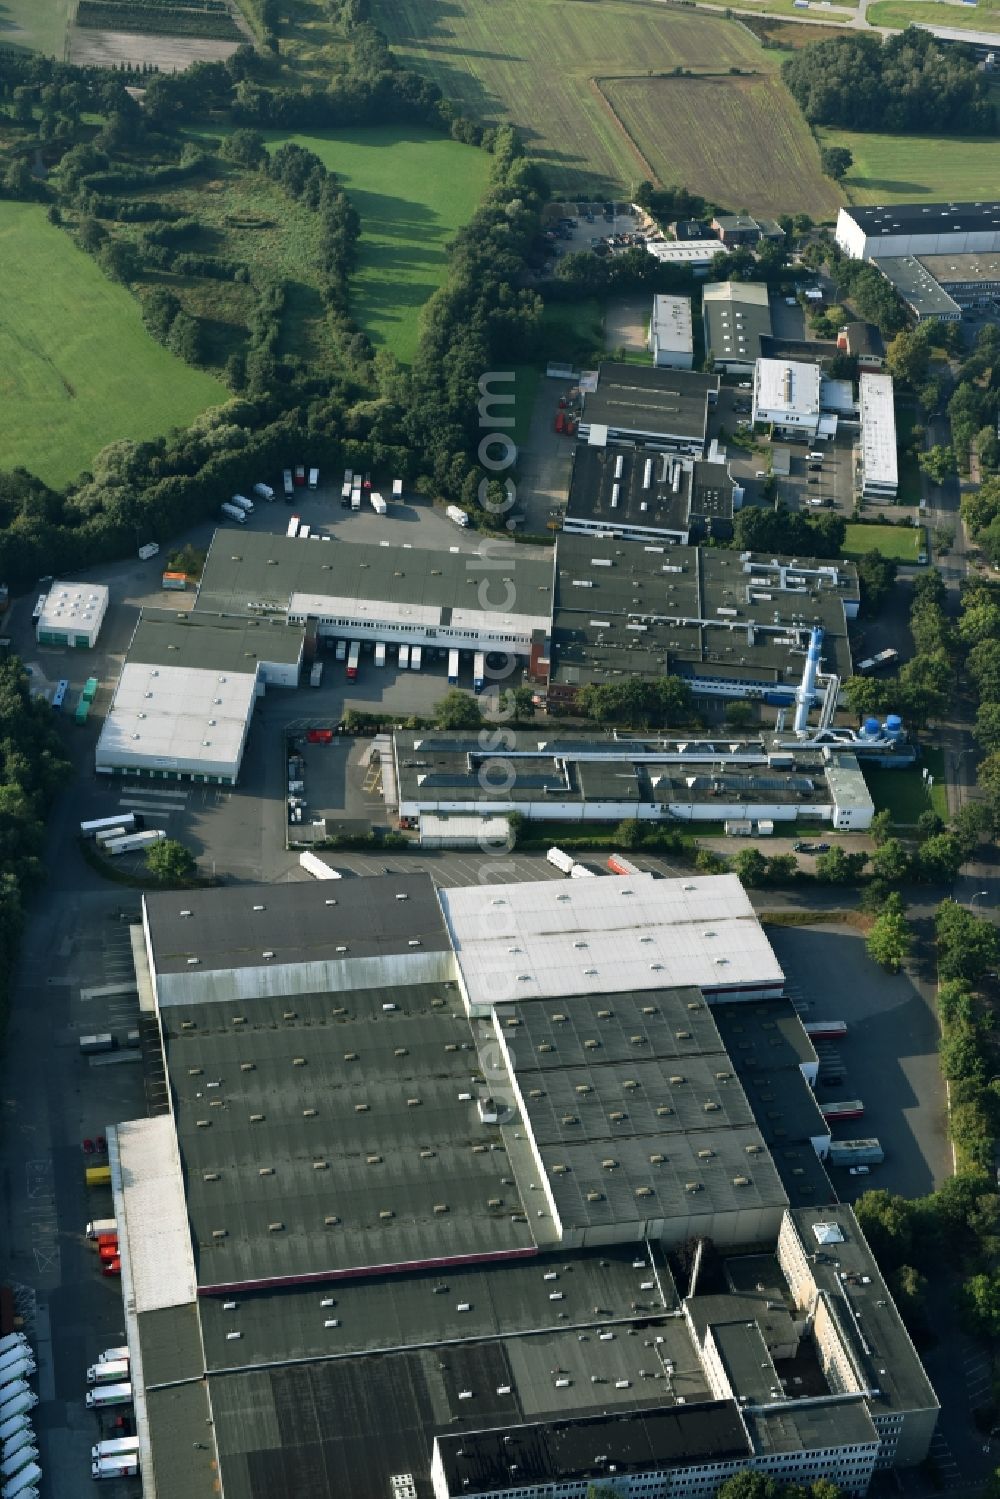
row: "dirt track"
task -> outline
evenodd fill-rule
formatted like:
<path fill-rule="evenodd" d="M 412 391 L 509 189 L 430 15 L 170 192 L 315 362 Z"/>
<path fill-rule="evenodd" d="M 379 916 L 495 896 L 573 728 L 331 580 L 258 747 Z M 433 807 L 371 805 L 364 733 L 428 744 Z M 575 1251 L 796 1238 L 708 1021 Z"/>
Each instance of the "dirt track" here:
<path fill-rule="evenodd" d="M 76 65 L 106 67 L 125 62 L 135 66 L 151 64 L 166 73 L 184 70 L 194 62 L 224 60 L 236 50 L 239 42 L 210 39 L 173 37 L 150 34 L 82 28 L 72 26 L 69 35 L 69 60 Z"/>

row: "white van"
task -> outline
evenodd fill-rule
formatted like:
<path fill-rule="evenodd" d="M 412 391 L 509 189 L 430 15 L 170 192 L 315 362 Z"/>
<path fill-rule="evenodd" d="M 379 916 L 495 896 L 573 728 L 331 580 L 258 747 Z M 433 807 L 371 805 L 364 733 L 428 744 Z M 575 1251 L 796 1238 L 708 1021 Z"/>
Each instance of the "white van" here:
<path fill-rule="evenodd" d="M 405 670 L 409 669 L 410 659 L 410 647 L 407 645 L 400 645 L 399 650 L 398 664 L 400 670 Z"/>
<path fill-rule="evenodd" d="M 414 671 L 420 671 L 422 663 L 422 648 L 419 646 L 414 646 L 411 651 L 410 668 Z"/>

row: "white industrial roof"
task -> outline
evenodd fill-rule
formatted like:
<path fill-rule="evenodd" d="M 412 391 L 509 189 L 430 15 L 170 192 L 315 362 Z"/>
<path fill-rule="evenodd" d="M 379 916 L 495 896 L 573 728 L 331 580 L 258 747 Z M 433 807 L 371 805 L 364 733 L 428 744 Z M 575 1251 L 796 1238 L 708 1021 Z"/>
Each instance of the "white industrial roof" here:
<path fill-rule="evenodd" d="M 884 485 L 896 485 L 898 481 L 897 457 L 892 378 L 888 375 L 863 371 L 860 378 L 860 396 L 862 471 L 865 480 Z"/>
<path fill-rule="evenodd" d="M 173 1118 L 166 1114 L 153 1118 L 122 1122 L 116 1128 L 120 1168 L 122 1210 L 118 1215 L 119 1241 L 127 1254 L 136 1314 L 194 1302 L 197 1288 L 179 1153 Z"/>
<path fill-rule="evenodd" d="M 446 610 L 438 604 L 400 603 L 382 599 L 368 599 L 340 597 L 294 592 L 289 600 L 288 613 L 293 619 L 308 617 L 359 620 L 367 616 L 377 623 L 394 624 L 402 629 L 423 628 L 437 628 L 447 624 L 456 629 L 478 630 L 500 634 L 510 629 L 529 636 L 536 629 L 548 629 L 550 621 L 548 613 L 503 613 L 474 606 L 467 608 L 456 607 Z M 505 591 L 503 580 L 498 573 L 495 592 L 499 598 Z"/>
<path fill-rule="evenodd" d="M 107 608 L 110 590 L 105 585 L 91 582 L 84 583 L 56 581 L 50 587 L 37 623 L 38 631 L 65 631 L 74 627 L 89 632 L 99 625 Z"/>
<path fill-rule="evenodd" d="M 716 254 L 724 253 L 724 246 L 716 237 L 704 240 L 694 240 L 679 242 L 655 241 L 646 241 L 646 250 L 661 262 L 678 264 L 693 263 L 708 264 Z"/>
<path fill-rule="evenodd" d="M 795 361 L 758 358 L 756 365 L 756 405 L 763 410 L 787 412 L 807 417 L 817 415 L 820 407 L 820 370 L 818 365 Z"/>
<path fill-rule="evenodd" d="M 653 298 L 652 333 L 660 348 L 668 352 L 691 353 L 693 349 L 691 298 L 680 296 L 658 295 Z"/>
<path fill-rule="evenodd" d="M 237 764 L 254 704 L 256 674 L 126 663 L 98 742 L 96 761 L 97 769 L 116 767 L 212 770 Z"/>
<path fill-rule="evenodd" d="M 721 989 L 780 989 L 784 975 L 737 876 L 693 876 L 689 879 L 658 880 L 608 876 L 585 880 L 476 886 L 439 890 L 470 1006 L 486 1006 L 515 999 L 690 986 L 710 992 Z"/>

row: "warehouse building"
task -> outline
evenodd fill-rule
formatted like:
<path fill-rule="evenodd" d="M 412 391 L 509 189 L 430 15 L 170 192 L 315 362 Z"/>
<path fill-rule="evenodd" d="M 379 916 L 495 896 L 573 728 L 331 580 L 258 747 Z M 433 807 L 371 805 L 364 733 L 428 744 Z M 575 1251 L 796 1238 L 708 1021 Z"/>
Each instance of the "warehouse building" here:
<path fill-rule="evenodd" d="M 365 641 L 503 651 L 515 655 L 528 653 L 533 631 L 547 627 L 551 608 L 552 562 L 550 557 L 536 558 L 509 542 L 486 543 L 479 551 L 336 542 L 332 545 L 224 528 L 216 532 L 204 568 L 195 607 L 200 611 L 274 618 L 315 632 L 319 639 L 350 636 Z"/>
<path fill-rule="evenodd" d="M 107 1130 L 144 1493 L 259 1499 L 290 1491 L 301 1499 L 419 1499 L 493 1493 L 508 1499 L 572 1492 L 620 1470 L 634 1495 L 710 1495 L 725 1476 L 747 1467 L 805 1483 L 822 1476 L 861 1496 L 877 1463 L 919 1463 L 933 1434 L 935 1399 L 850 1210 L 837 1205 L 818 1154 L 827 1140 L 817 1114 L 784 1095 L 807 1087 L 816 1057 L 781 989 L 782 973 L 736 877 L 592 880 L 436 891 L 428 875 L 323 883 L 146 895 L 136 955 L 140 1003 L 161 1030 L 171 1111 Z M 681 1247 L 687 1235 L 709 1235 L 725 1257 L 711 1287 Z M 770 1080 L 783 1096 L 769 1129 L 786 1154 L 780 1165 L 755 1114 Z M 842 1303 L 851 1298 L 866 1330 L 860 1342 Z M 850 1287 L 837 1282 L 838 1254 L 849 1256 Z M 809 1256 L 811 1232 L 825 1247 L 824 1266 Z M 814 1175 L 794 1163 L 796 1149 L 812 1157 Z M 892 1379 L 872 1377 L 892 1351 Z"/>
<path fill-rule="evenodd" d="M 109 589 L 103 584 L 56 581 L 50 585 L 48 593 L 40 598 L 35 610 L 36 641 L 40 645 L 89 649 L 95 646 L 109 604 Z"/>
<path fill-rule="evenodd" d="M 871 262 L 884 276 L 904 304 L 914 321 L 918 323 L 932 318 L 947 322 L 960 321 L 961 309 L 957 302 L 914 255 L 891 257 L 879 255 Z"/>
<path fill-rule="evenodd" d="M 620 448 L 580 445 L 575 449 L 563 531 L 572 534 L 603 534 L 639 541 L 687 544 L 711 538 L 727 542 L 733 535 L 733 516 L 743 493 L 731 478 L 726 464 L 672 455 L 638 444 Z"/>
<path fill-rule="evenodd" d="M 843 253 L 853 259 L 870 260 L 874 258 L 1000 252 L 1000 201 L 983 201 L 976 203 L 900 204 L 844 207 L 840 209 L 835 232 L 836 242 Z"/>
<path fill-rule="evenodd" d="M 789 832 L 799 819 L 822 820 L 841 830 L 862 831 L 870 827 L 874 807 L 854 752 L 838 745 L 786 744 L 781 735 L 743 742 L 654 738 L 609 743 L 606 737 L 568 732 L 508 732 L 501 750 L 484 748 L 476 737 L 459 732 L 399 730 L 394 736 L 393 749 L 399 818 L 412 821 L 451 815 L 460 823 L 474 814 L 496 818 L 517 814 L 528 820 L 610 823 L 633 818 L 657 822 L 769 821 Z M 499 836 L 494 828 L 477 845 L 484 849 Z"/>
<path fill-rule="evenodd" d="M 140 615 L 97 745 L 94 764 L 99 775 L 137 775 L 235 785 L 256 701 L 269 686 L 298 686 L 305 632 L 275 620 L 147 608 Z"/>
<path fill-rule="evenodd" d="M 718 376 L 683 370 L 664 370 L 608 361 L 600 366 L 595 389 L 585 393 L 579 428 L 580 439 L 598 447 L 617 442 L 641 442 L 700 458 L 705 451 L 709 408 L 716 403 L 720 382 Z"/>
<path fill-rule="evenodd" d="M 656 295 L 654 299 L 649 334 L 649 346 L 655 366 L 691 370 L 694 361 L 691 299 L 683 296 Z"/>
<path fill-rule="evenodd" d="M 550 708 L 571 706 L 581 685 L 614 681 L 626 675 L 653 679 L 668 674 L 683 676 L 697 695 L 760 698 L 777 706 L 791 702 L 800 679 L 812 627 L 824 628 L 824 671 L 842 681 L 852 673 L 846 621 L 858 613 L 859 594 L 856 571 L 851 563 L 758 557 L 715 548 L 639 547 L 600 537 L 562 535 L 558 546 L 555 602 L 550 636 L 533 648 L 529 671 Z"/>
<path fill-rule="evenodd" d="M 751 373 L 763 352 L 762 340 L 771 338 L 772 328 L 767 287 L 764 283 L 722 282 L 705 286 L 703 293 L 703 311 L 706 353 L 712 361 L 713 367 L 731 373 Z"/>
<path fill-rule="evenodd" d="M 712 230 L 728 250 L 757 244 L 765 240 L 783 242 L 785 235 L 781 227 L 775 220 L 759 219 L 746 212 L 729 214 L 717 214 L 712 221 Z"/>
<path fill-rule="evenodd" d="M 753 421 L 773 426 L 776 434 L 787 440 L 807 442 L 826 441 L 836 435 L 839 417 L 852 418 L 856 413 L 851 382 L 827 378 L 815 362 L 782 358 L 762 357 L 756 361 L 753 388 Z"/>
<path fill-rule="evenodd" d="M 705 234 L 703 237 L 676 242 L 660 240 L 645 240 L 646 251 L 662 264 L 673 267 L 684 267 L 691 270 L 696 276 L 707 272 L 716 256 L 726 253 L 718 239 Z"/>
<path fill-rule="evenodd" d="M 860 377 L 860 400 L 861 434 L 859 461 L 859 483 L 863 498 L 894 500 L 898 489 L 898 473 L 892 376 L 863 371 Z"/>
<path fill-rule="evenodd" d="M 934 278 L 942 289 L 953 297 L 961 308 L 987 307 L 1000 297 L 1000 252 L 982 253 L 935 255 L 921 255 L 920 262 L 926 272 Z"/>

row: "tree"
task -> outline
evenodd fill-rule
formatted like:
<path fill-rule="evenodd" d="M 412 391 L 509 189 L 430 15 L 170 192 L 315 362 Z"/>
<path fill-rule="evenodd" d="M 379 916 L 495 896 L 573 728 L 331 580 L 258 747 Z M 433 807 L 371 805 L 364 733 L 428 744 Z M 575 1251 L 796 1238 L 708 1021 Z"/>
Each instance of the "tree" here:
<path fill-rule="evenodd" d="M 767 883 L 772 884 L 786 884 L 794 880 L 799 871 L 798 861 L 793 854 L 778 854 L 767 857 Z"/>
<path fill-rule="evenodd" d="M 886 367 L 895 380 L 909 384 L 914 389 L 918 389 L 926 377 L 930 352 L 930 341 L 921 325 L 915 330 L 903 329 L 891 340 L 886 350 Z"/>
<path fill-rule="evenodd" d="M 138 265 L 138 257 L 132 245 L 123 240 L 104 238 L 97 253 L 97 260 L 103 271 L 110 279 L 124 283 L 131 281 L 137 273 Z"/>
<path fill-rule="evenodd" d="M 938 971 L 943 980 L 963 980 L 971 984 L 976 983 L 985 972 L 996 967 L 1000 940 L 997 928 L 988 920 L 977 916 L 953 900 L 945 900 L 935 912 L 935 926 L 938 948 Z"/>
<path fill-rule="evenodd" d="M 957 472 L 957 462 L 954 450 L 951 446 L 936 444 L 918 456 L 918 465 L 935 485 L 943 485 L 949 477 Z"/>
<path fill-rule="evenodd" d="M 745 848 L 735 855 L 732 866 L 742 884 L 748 888 L 757 888 L 766 882 L 768 870 L 767 859 L 755 848 Z"/>
<path fill-rule="evenodd" d="M 903 1264 L 887 1276 L 889 1286 L 905 1325 L 912 1336 L 920 1336 L 927 1332 L 926 1294 L 927 1278 L 912 1266 Z"/>
<path fill-rule="evenodd" d="M 850 678 L 845 685 L 844 694 L 849 709 L 860 719 L 879 714 L 887 705 L 886 685 L 873 678 L 856 675 Z"/>
<path fill-rule="evenodd" d="M 889 973 L 898 973 L 911 947 L 912 933 L 901 907 L 901 903 L 892 906 L 888 901 L 884 910 L 874 923 L 869 933 L 866 944 L 869 957 Z"/>
<path fill-rule="evenodd" d="M 968 591 L 963 599 L 961 616 L 958 626 L 959 637 L 968 645 L 976 645 L 985 641 L 995 641 L 1000 638 L 1000 608 L 989 592 L 982 588 Z"/>
<path fill-rule="evenodd" d="M 163 884 L 175 886 L 182 886 L 190 882 L 195 875 L 197 867 L 194 857 L 184 845 L 174 839 L 164 839 L 150 845 L 146 851 L 145 862 L 147 870 Z"/>
<path fill-rule="evenodd" d="M 869 617 L 878 613 L 893 587 L 897 573 L 897 564 L 884 556 L 878 549 L 872 549 L 864 554 L 858 561 L 857 565 L 860 587 L 862 612 Z"/>
<path fill-rule="evenodd" d="M 932 883 L 949 883 L 954 880 L 963 862 L 963 850 L 957 839 L 948 831 L 927 839 L 920 846 L 917 852 L 915 863 L 921 878 Z"/>
<path fill-rule="evenodd" d="M 916 1213 L 912 1202 L 882 1189 L 865 1191 L 854 1205 L 857 1218 L 881 1269 L 888 1270 L 908 1261 L 912 1252 Z"/>
<path fill-rule="evenodd" d="M 901 841 L 895 837 L 889 837 L 877 847 L 871 859 L 873 875 L 891 885 L 903 884 L 910 874 L 911 863 L 909 853 Z"/>
<path fill-rule="evenodd" d="M 961 847 L 964 863 L 972 858 L 980 844 L 987 838 L 992 820 L 989 808 L 986 804 L 976 801 L 969 801 L 964 803 L 952 819 L 951 831 Z"/>
<path fill-rule="evenodd" d="M 971 1276 L 962 1286 L 959 1293 L 961 1307 L 966 1325 L 973 1334 L 993 1341 L 1000 1337 L 1000 1271 L 992 1270 Z"/>
<path fill-rule="evenodd" d="M 836 181 L 841 181 L 853 164 L 853 155 L 849 149 L 842 147 L 823 148 L 820 153 L 821 167 L 822 172 Z"/>
<path fill-rule="evenodd" d="M 643 841 L 643 832 L 642 823 L 637 818 L 626 818 L 616 826 L 614 837 L 619 847 L 630 849 L 637 849 Z"/>
<path fill-rule="evenodd" d="M 983 702 L 977 712 L 974 732 L 977 742 L 984 751 L 990 753 L 1000 750 L 1000 701 Z"/>
<path fill-rule="evenodd" d="M 880 848 L 891 838 L 892 820 L 892 814 L 888 809 L 884 808 L 873 815 L 869 831 L 876 849 Z"/>
<path fill-rule="evenodd" d="M 839 845 L 835 845 L 827 852 L 817 857 L 815 867 L 816 876 L 822 883 L 840 885 L 844 885 L 857 882 L 867 862 L 867 855 L 861 852 L 847 854 Z"/>
<path fill-rule="evenodd" d="M 717 1499 L 777 1499 L 777 1486 L 774 1479 L 767 1475 L 749 1470 L 743 1470 L 723 1482 L 717 1490 Z"/>
<path fill-rule="evenodd" d="M 437 727 L 443 729 L 469 729 L 481 727 L 483 721 L 480 704 L 478 699 L 456 688 L 449 691 L 436 703 L 433 712 L 434 721 Z"/>
<path fill-rule="evenodd" d="M 756 720 L 756 711 L 750 703 L 742 699 L 737 699 L 728 703 L 725 710 L 725 720 L 728 727 L 735 729 L 745 729 Z"/>
<path fill-rule="evenodd" d="M 529 719 L 533 717 L 535 712 L 534 693 L 532 688 L 525 683 L 516 687 L 506 689 L 502 696 L 503 711 L 507 715 L 518 720 Z"/>
<path fill-rule="evenodd" d="M 176 315 L 170 328 L 167 344 L 174 354 L 192 364 L 201 364 L 203 357 L 201 322 L 182 310 Z"/>
<path fill-rule="evenodd" d="M 987 638 L 981 640 L 971 648 L 966 659 L 966 670 L 976 689 L 979 699 L 987 701 L 1000 701 L 1000 640 Z"/>

